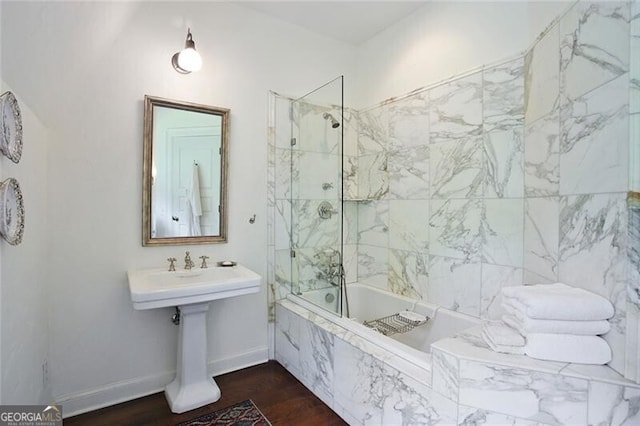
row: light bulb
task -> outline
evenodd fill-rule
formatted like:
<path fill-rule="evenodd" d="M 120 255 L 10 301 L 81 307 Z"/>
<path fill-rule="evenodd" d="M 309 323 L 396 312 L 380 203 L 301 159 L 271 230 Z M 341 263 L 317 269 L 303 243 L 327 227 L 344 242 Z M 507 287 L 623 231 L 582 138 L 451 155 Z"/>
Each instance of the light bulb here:
<path fill-rule="evenodd" d="M 202 59 L 199 53 L 195 49 L 191 48 L 186 48 L 179 53 L 177 60 L 179 67 L 186 71 L 192 72 L 199 71 L 202 66 Z"/>
<path fill-rule="evenodd" d="M 195 45 L 189 28 L 188 31 L 184 49 L 178 53 L 174 54 L 171 59 L 171 63 L 176 71 L 182 74 L 188 74 L 195 71 L 199 71 L 202 66 L 202 59 L 199 53 L 195 49 Z"/>

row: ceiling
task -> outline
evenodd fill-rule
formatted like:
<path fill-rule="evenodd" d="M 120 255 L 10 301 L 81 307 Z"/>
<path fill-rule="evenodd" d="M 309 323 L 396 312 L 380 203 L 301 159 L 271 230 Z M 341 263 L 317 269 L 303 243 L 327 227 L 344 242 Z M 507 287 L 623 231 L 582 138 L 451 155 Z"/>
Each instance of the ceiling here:
<path fill-rule="evenodd" d="M 360 44 L 412 13 L 427 2 L 418 0 L 410 1 L 308 1 L 304 0 L 292 1 L 243 1 L 238 4 L 255 10 L 290 23 L 296 24 L 309 30 L 341 41 L 356 45 Z"/>

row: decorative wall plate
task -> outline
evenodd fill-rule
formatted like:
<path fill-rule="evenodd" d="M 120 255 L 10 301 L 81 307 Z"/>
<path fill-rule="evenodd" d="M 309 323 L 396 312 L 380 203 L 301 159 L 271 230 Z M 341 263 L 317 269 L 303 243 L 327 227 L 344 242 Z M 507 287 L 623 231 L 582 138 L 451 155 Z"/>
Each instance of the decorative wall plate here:
<path fill-rule="evenodd" d="M 13 178 L 8 178 L 0 184 L 0 233 L 7 242 L 12 245 L 17 245 L 21 243 L 24 229 L 24 212 L 23 199 L 19 184 L 17 180 Z"/>
<path fill-rule="evenodd" d="M 22 122 L 20 109 L 17 100 L 12 92 L 8 91 L 0 95 L 0 151 L 15 163 L 19 163 L 22 153 Z"/>

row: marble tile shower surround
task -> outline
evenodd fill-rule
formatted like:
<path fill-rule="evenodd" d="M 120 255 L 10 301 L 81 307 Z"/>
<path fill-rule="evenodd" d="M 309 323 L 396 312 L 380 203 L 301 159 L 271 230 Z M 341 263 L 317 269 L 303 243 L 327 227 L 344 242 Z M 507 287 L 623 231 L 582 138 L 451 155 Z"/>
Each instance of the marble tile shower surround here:
<path fill-rule="evenodd" d="M 349 181 L 346 198 L 369 200 L 345 203 L 344 215 L 349 238 L 344 252 L 348 282 L 356 281 L 483 318 L 500 317 L 500 289 L 504 286 L 562 281 L 607 296 L 617 308 L 607 340 L 614 351 L 613 369 L 625 373 L 634 359 L 624 354 L 626 346 L 640 344 L 626 334 L 629 298 L 639 286 L 631 251 L 639 242 L 631 231 L 638 211 L 630 211 L 626 201 L 634 166 L 629 165 L 630 141 L 638 140 L 640 117 L 633 102 L 639 71 L 628 51 L 637 46 L 633 31 L 640 34 L 637 2 L 578 2 L 556 19 L 525 54 L 407 94 L 353 114 L 345 139 L 345 167 Z M 273 301 L 286 295 L 291 278 L 287 267 L 276 263 L 289 260 L 274 243 Z M 286 181 L 278 171 L 278 159 L 287 157 L 273 148 L 275 194 L 285 194 Z M 283 233 L 288 219 L 276 217 L 289 211 L 277 201 L 273 203 L 275 234 Z M 278 140 L 277 117 L 273 120 L 274 145 Z"/>

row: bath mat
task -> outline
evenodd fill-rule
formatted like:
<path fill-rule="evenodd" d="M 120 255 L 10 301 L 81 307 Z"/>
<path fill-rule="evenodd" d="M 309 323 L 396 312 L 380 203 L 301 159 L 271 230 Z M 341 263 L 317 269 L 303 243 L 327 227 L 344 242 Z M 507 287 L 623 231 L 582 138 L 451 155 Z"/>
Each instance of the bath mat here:
<path fill-rule="evenodd" d="M 206 414 L 188 421 L 180 423 L 176 426 L 271 426 L 271 424 L 250 399 L 244 401 L 216 411 L 212 413 Z"/>

